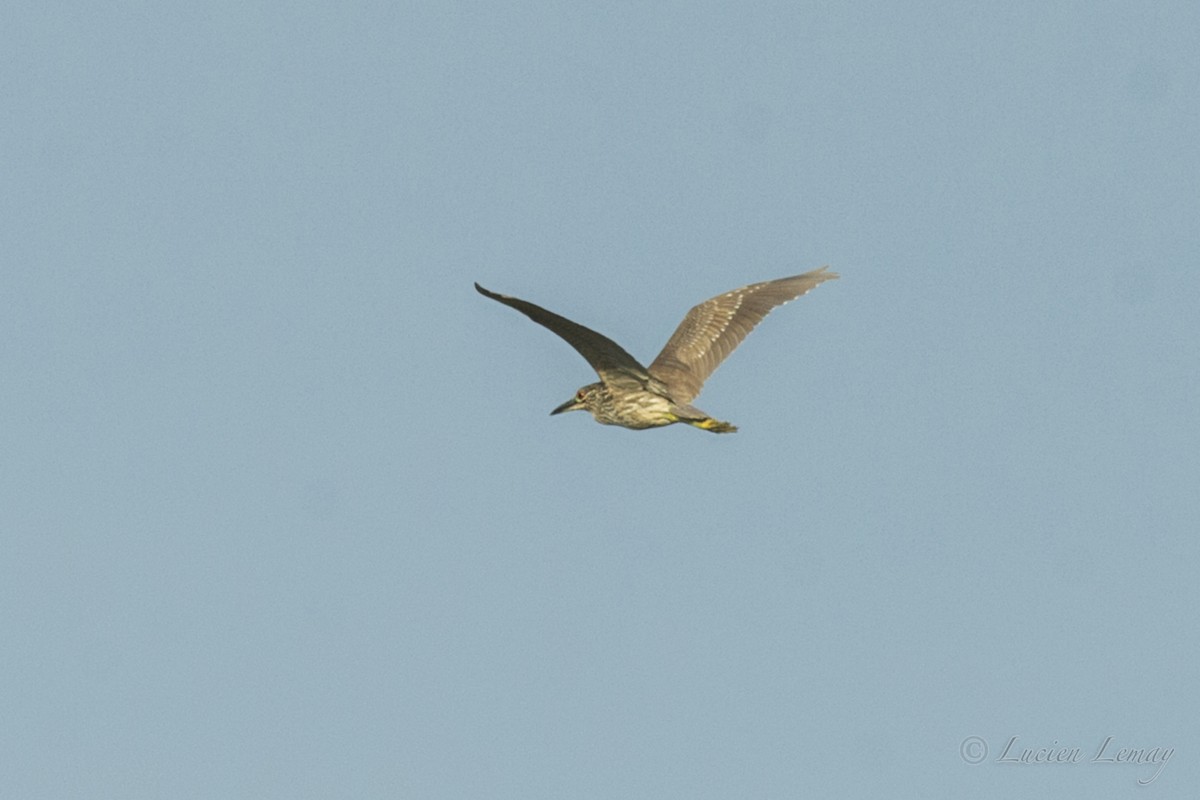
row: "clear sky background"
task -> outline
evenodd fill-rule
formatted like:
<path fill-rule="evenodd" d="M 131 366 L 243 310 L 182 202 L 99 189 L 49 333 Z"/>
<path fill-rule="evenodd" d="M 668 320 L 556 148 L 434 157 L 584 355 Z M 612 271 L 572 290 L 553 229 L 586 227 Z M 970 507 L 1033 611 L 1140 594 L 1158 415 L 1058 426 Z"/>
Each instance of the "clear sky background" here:
<path fill-rule="evenodd" d="M 1185 2 L 687 3 L 9 3 L 0 15 L 0 211 L 0 796 L 16 798 L 797 798 L 801 797 L 1192 798 L 1200 785 L 1200 47 L 1200 4 Z M 723 437 L 683 426 L 638 433 L 547 413 L 595 375 L 565 342 L 473 290 L 472 282 L 537 302 L 605 333 L 648 362 L 691 305 L 728 289 L 829 265 L 843 277 L 774 312 L 715 375 L 696 404 L 742 429 Z M 1078 764 L 997 763 L 1012 736 L 1016 749 L 1079 748 Z M 1109 736 L 1108 750 L 1172 748 L 1165 766 L 1092 761 Z"/>

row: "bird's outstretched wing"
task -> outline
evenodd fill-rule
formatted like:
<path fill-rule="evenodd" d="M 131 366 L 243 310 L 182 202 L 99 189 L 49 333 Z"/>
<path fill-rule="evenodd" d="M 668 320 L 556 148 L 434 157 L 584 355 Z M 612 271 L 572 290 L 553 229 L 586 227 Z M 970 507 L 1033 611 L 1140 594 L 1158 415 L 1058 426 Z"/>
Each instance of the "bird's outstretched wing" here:
<path fill-rule="evenodd" d="M 823 267 L 797 276 L 749 285 L 712 298 L 692 308 L 648 369 L 651 375 L 667 385 L 675 403 L 688 403 L 698 395 L 705 381 L 772 309 L 804 294 L 826 280 L 835 279 L 839 276 Z"/>
<path fill-rule="evenodd" d="M 476 290 L 485 296 L 517 310 L 562 338 L 578 351 L 597 373 L 603 382 L 612 385 L 635 384 L 640 388 L 650 379 L 647 369 L 617 344 L 603 335 L 534 304 L 517 298 L 492 292 L 475 283 Z"/>

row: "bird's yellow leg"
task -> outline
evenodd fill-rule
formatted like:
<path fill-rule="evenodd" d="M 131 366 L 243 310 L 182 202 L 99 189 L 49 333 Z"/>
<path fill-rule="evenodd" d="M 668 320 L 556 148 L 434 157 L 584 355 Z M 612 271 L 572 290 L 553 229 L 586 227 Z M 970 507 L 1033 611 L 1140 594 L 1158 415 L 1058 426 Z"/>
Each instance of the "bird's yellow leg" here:
<path fill-rule="evenodd" d="M 712 418 L 706 418 L 699 420 L 688 420 L 688 423 L 698 428 L 710 431 L 716 433 L 731 433 L 737 431 L 737 427 L 727 422 L 719 421 Z"/>

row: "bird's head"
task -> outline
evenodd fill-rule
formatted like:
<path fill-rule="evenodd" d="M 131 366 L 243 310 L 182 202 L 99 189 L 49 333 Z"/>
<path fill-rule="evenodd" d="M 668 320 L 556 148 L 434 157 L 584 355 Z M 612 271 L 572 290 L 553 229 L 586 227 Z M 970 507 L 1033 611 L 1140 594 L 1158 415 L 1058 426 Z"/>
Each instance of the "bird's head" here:
<path fill-rule="evenodd" d="M 602 383 L 593 383 L 580 388 L 571 399 L 552 410 L 551 416 L 570 411 L 585 409 L 590 410 L 595 407 L 598 398 L 605 389 Z"/>

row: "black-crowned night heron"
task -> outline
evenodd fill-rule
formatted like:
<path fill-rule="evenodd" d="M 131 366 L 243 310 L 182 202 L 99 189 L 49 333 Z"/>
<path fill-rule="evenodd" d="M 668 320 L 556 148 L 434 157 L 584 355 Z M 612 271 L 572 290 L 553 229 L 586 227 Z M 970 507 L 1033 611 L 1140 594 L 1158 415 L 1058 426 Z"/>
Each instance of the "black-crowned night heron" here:
<path fill-rule="evenodd" d="M 551 415 L 586 408 L 599 423 L 637 429 L 660 427 L 681 422 L 719 434 L 738 430 L 732 424 L 717 420 L 691 405 L 707 378 L 773 308 L 797 298 L 823 282 L 839 276 L 822 268 L 799 275 L 750 285 L 717 296 L 691 308 L 651 366 L 644 367 L 615 342 L 594 331 L 527 301 L 491 292 L 476 283 L 475 288 L 485 296 L 512 307 L 563 338 L 578 351 L 602 379 L 579 389 L 573 398 L 554 409 Z"/>

